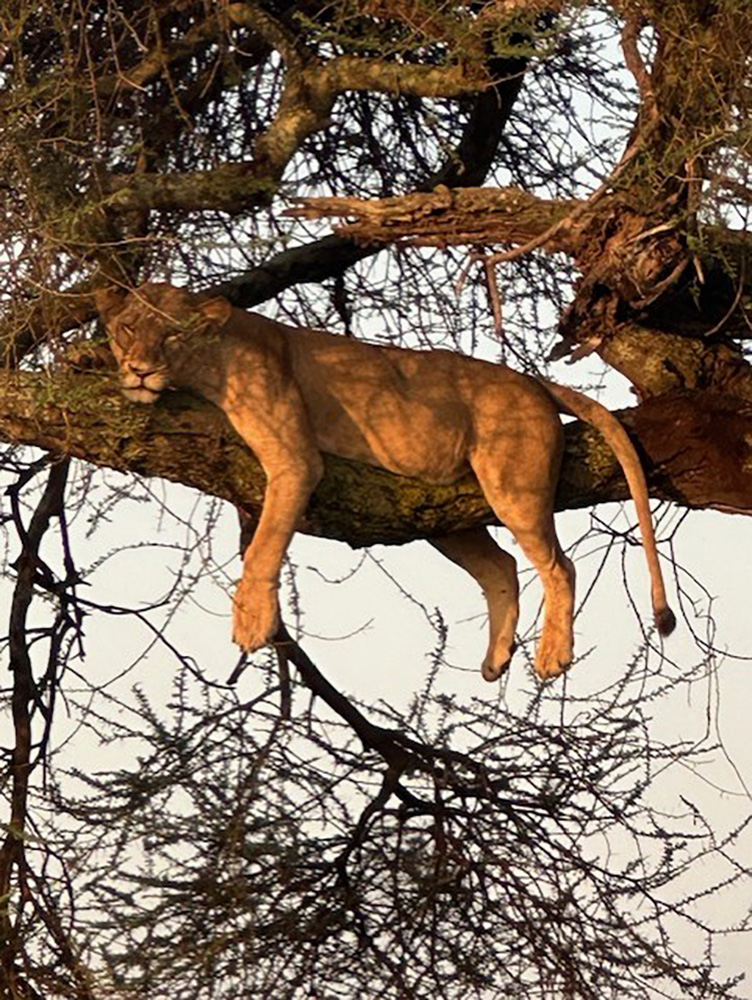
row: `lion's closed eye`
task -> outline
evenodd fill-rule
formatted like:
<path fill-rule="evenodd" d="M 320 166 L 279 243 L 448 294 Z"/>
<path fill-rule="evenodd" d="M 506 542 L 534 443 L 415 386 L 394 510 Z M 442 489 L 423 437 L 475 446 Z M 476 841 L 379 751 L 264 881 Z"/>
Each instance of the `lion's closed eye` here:
<path fill-rule="evenodd" d="M 133 341 L 134 337 L 134 332 L 132 328 L 126 324 L 120 323 L 115 329 L 111 330 L 111 335 L 113 338 L 119 345 L 124 346 Z"/>

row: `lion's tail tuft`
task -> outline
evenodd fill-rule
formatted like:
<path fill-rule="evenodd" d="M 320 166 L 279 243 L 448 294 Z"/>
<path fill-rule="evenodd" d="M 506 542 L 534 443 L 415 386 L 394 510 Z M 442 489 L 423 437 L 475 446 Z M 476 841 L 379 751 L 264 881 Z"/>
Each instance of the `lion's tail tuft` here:
<path fill-rule="evenodd" d="M 673 632 L 677 624 L 676 617 L 671 608 L 664 605 L 661 609 L 656 609 L 654 613 L 655 621 L 658 631 L 661 636 L 668 636 Z"/>

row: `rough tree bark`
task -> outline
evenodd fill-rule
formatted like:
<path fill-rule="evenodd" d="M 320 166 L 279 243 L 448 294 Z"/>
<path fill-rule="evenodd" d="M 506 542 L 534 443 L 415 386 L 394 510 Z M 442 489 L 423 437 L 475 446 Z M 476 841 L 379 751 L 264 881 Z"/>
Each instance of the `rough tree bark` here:
<path fill-rule="evenodd" d="M 46 375 L 15 373 L 3 379 L 1 392 L 5 405 L 0 414 L 0 437 L 13 443 L 36 445 L 60 456 L 72 456 L 119 471 L 166 478 L 231 501 L 254 519 L 261 510 L 265 478 L 259 465 L 218 409 L 188 394 L 175 393 L 158 406 L 146 407 L 125 402 L 111 376 L 57 375 L 52 383 Z M 619 414 L 641 452 L 652 495 L 689 507 L 706 507 L 738 513 L 752 513 L 752 401 L 709 390 L 673 391 Z M 333 456 L 327 456 L 325 477 L 313 497 L 301 531 L 344 541 L 355 547 L 379 543 L 398 544 L 484 523 L 497 523 L 471 474 L 454 486 L 433 486 Z M 567 427 L 565 456 L 557 498 L 557 509 L 574 509 L 630 496 L 616 459 L 599 434 L 577 421 Z"/>

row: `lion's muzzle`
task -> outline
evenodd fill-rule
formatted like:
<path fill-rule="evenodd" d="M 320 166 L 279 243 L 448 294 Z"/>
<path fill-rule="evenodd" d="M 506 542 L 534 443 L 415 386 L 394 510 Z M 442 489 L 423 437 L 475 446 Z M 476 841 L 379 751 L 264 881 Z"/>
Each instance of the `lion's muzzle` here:
<path fill-rule="evenodd" d="M 147 368 L 128 364 L 121 369 L 121 388 L 124 395 L 133 402 L 146 403 L 154 403 L 168 384 L 168 378 L 163 368 Z"/>

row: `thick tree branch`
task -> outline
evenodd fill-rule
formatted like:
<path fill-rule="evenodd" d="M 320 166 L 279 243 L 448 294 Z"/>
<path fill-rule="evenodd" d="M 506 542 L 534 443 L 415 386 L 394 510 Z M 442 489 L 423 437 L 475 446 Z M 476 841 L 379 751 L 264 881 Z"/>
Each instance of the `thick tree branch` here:
<path fill-rule="evenodd" d="M 212 291 L 224 296 L 234 305 L 243 308 L 250 308 L 279 294 L 287 288 L 300 284 L 321 282 L 341 275 L 350 267 L 360 260 L 372 255 L 381 249 L 381 245 L 360 244 L 344 237 L 330 235 L 312 243 L 284 250 L 260 265 L 235 277 L 229 281 L 213 287 Z"/>
<path fill-rule="evenodd" d="M 110 195 L 99 205 L 92 205 L 88 212 L 128 212 L 145 208 L 188 211 L 215 210 L 237 213 L 269 202 L 287 165 L 302 143 L 311 133 L 326 127 L 336 98 L 345 91 L 363 91 L 431 97 L 459 98 L 489 88 L 494 83 L 484 62 L 467 66 L 451 65 L 444 67 L 407 64 L 340 55 L 325 63 L 288 68 L 282 95 L 273 122 L 257 139 L 252 160 L 221 165 L 213 170 L 166 174 L 143 173 L 109 178 Z"/>
<path fill-rule="evenodd" d="M 33 445 L 114 469 L 170 479 L 231 501 L 257 517 L 264 493 L 264 477 L 259 466 L 217 408 L 187 395 L 175 393 L 155 407 L 141 407 L 125 402 L 111 379 L 100 375 L 45 375 L 18 373 L 3 376 L 1 386 L 0 439 Z M 752 512 L 752 466 L 745 441 L 752 440 L 752 403 L 708 392 L 666 395 L 621 414 L 644 454 L 652 495 L 690 506 Z M 311 502 L 300 530 L 361 546 L 378 543 L 399 543 L 495 520 L 471 475 L 452 487 L 436 487 L 334 457 L 326 457 L 326 475 Z M 567 429 L 567 450 L 557 502 L 559 510 L 626 498 L 626 487 L 613 455 L 597 433 L 576 423 Z M 667 435 L 666 426 L 682 429 Z"/>
<path fill-rule="evenodd" d="M 488 188 L 470 187 L 459 189 L 439 188 L 430 192 L 419 192 L 397 197 L 365 200 L 345 197 L 314 197 L 300 199 L 299 205 L 286 211 L 288 215 L 310 218 L 349 217 L 357 220 L 333 227 L 336 233 L 365 241 L 397 242 L 405 240 L 415 244 L 444 246 L 478 243 L 523 243 L 541 234 L 554 224 L 564 219 L 583 203 L 576 200 L 552 200 L 542 199 L 516 188 Z M 552 252 L 556 250 L 573 253 L 576 247 L 576 235 L 563 227 L 546 250 Z"/>
<path fill-rule="evenodd" d="M 144 209 L 171 210 L 186 212 L 209 210 L 225 211 L 230 214 L 239 213 L 269 200 L 276 190 L 276 183 L 290 156 L 286 156 L 283 163 L 276 163 L 273 170 L 265 161 L 262 168 L 256 161 L 228 163 L 212 169 L 185 173 L 145 173 L 111 177 L 109 184 L 111 194 L 99 205 L 91 205 L 90 212 L 131 212 Z M 290 137 L 297 144 L 304 136 L 296 133 Z M 285 125 L 279 124 L 280 132 Z"/>
<path fill-rule="evenodd" d="M 622 373 L 635 386 L 643 399 L 676 391 L 707 391 L 752 403 L 752 369 L 739 350 L 731 343 L 722 341 L 708 342 L 696 337 L 689 337 L 647 328 L 635 323 L 622 323 L 609 328 L 604 326 L 604 335 L 597 352 L 609 366 Z"/>
<path fill-rule="evenodd" d="M 451 151 L 443 165 L 429 177 L 417 184 L 416 191 L 431 191 L 439 183 L 462 187 L 480 184 L 489 170 L 522 83 L 528 58 L 511 56 L 489 60 L 489 73 L 496 79 L 494 85 L 476 96 L 465 128 L 456 149 Z M 239 307 L 250 308 L 277 295 L 295 284 L 320 282 L 342 275 L 350 266 L 384 248 L 381 242 L 371 244 L 332 234 L 313 243 L 281 251 L 270 260 L 212 289 Z M 0 361 L 11 364 L 43 340 L 53 338 L 94 318 L 96 313 L 84 288 L 76 288 L 63 293 L 44 292 L 21 316 L 7 314 L 0 318 Z M 132 177 L 112 180 L 118 192 L 113 202 L 142 211 L 158 207 L 188 207 L 197 190 L 184 175 L 140 175 L 134 186 Z M 247 198 L 254 182 L 246 174 L 242 165 L 234 165 L 219 169 L 214 182 L 218 199 L 226 199 L 229 212 L 239 191 L 241 203 Z M 202 188 L 203 180 L 198 179 L 197 188 Z M 144 59 L 151 62 L 151 54 Z"/>
<path fill-rule="evenodd" d="M 625 206 L 619 191 L 590 204 L 585 201 L 543 199 L 514 188 L 478 188 L 474 187 L 367 200 L 333 197 L 305 198 L 287 214 L 309 218 L 348 217 L 353 220 L 333 227 L 336 234 L 360 241 L 441 246 L 470 244 L 523 246 L 567 254 L 584 275 L 563 325 L 570 343 L 603 337 L 620 311 L 629 310 L 642 324 L 691 336 L 717 334 L 745 339 L 752 337 L 752 234 L 706 225 L 693 239 L 703 248 L 702 255 L 694 250 L 680 219 L 655 225 L 653 220 Z"/>
<path fill-rule="evenodd" d="M 493 87 L 476 96 L 465 128 L 458 144 L 440 168 L 416 186 L 416 191 L 432 191 L 439 184 L 460 188 L 482 184 L 491 165 L 521 86 L 527 58 L 493 59 L 488 67 L 497 81 Z M 249 308 L 274 296 L 295 284 L 317 282 L 342 275 L 350 266 L 384 248 L 381 242 L 370 243 L 338 235 L 330 235 L 314 243 L 285 250 L 268 261 L 215 289 L 217 293 L 225 295 L 234 305 Z"/>

